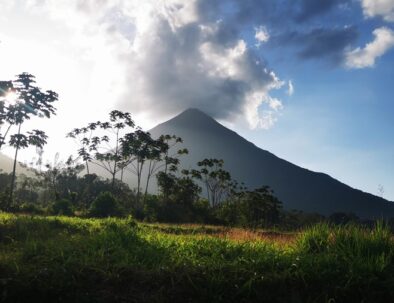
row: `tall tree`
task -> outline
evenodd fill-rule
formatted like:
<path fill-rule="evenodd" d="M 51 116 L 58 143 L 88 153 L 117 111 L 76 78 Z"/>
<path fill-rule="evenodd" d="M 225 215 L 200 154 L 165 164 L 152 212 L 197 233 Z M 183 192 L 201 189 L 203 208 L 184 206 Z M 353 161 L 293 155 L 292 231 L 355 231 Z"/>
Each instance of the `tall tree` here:
<path fill-rule="evenodd" d="M 280 209 L 282 208 L 282 204 L 274 195 L 272 190 L 267 186 L 262 186 L 252 191 L 245 191 L 242 196 L 243 207 L 243 211 L 247 219 L 248 224 L 254 228 L 259 227 L 267 227 L 272 225 L 278 223 L 280 214 Z"/>
<path fill-rule="evenodd" d="M 124 161 L 124 165 L 127 170 L 135 174 L 137 178 L 137 205 L 140 201 L 141 191 L 141 187 L 142 175 L 145 163 L 149 159 L 157 156 L 157 151 L 159 148 L 156 141 L 152 138 L 150 133 L 144 131 L 139 127 L 135 132 L 126 134 L 121 140 L 121 148 Z"/>
<path fill-rule="evenodd" d="M 153 176 L 157 175 L 157 173 L 163 171 L 166 175 L 169 171 L 171 172 L 175 172 L 178 170 L 178 166 L 180 162 L 180 156 L 188 154 L 188 150 L 185 148 L 176 149 L 176 145 L 183 143 L 183 139 L 174 135 L 163 135 L 158 138 L 160 139 L 154 141 L 151 152 L 148 158 L 148 164 L 146 180 L 145 192 L 144 197 L 146 198 L 148 192 L 149 186 L 150 181 Z"/>
<path fill-rule="evenodd" d="M 15 183 L 17 158 L 19 149 L 34 146 L 41 148 L 46 144 L 47 137 L 44 131 L 36 129 L 22 133 L 22 126 L 24 122 L 30 119 L 34 116 L 50 118 L 56 111 L 53 103 L 58 100 L 58 94 L 51 90 L 43 91 L 35 85 L 35 77 L 27 73 L 22 73 L 16 77 L 15 81 L 4 81 L 0 82 L 0 125 L 4 130 L 0 128 L 0 149 L 7 143 L 15 148 L 15 152 L 10 190 L 10 195 L 9 204 L 12 201 Z M 17 131 L 13 133 L 13 129 Z"/>
<path fill-rule="evenodd" d="M 193 170 L 190 172 L 192 176 L 202 181 L 206 188 L 207 196 L 210 203 L 212 207 L 218 206 L 226 194 L 230 193 L 233 186 L 232 178 L 229 172 L 223 169 L 224 161 L 220 159 L 205 159 L 197 163 L 199 170 Z"/>
<path fill-rule="evenodd" d="M 131 117 L 130 113 L 115 110 L 110 112 L 109 117 L 109 121 L 103 122 L 99 121 L 90 123 L 85 127 L 80 128 L 76 128 L 66 135 L 77 140 L 81 146 L 78 150 L 78 154 L 87 165 L 87 169 L 89 169 L 89 162 L 103 169 L 111 175 L 113 189 L 114 189 L 116 176 L 119 171 L 124 167 L 123 160 L 123 153 L 121 147 L 126 132 L 134 128 L 135 124 Z"/>

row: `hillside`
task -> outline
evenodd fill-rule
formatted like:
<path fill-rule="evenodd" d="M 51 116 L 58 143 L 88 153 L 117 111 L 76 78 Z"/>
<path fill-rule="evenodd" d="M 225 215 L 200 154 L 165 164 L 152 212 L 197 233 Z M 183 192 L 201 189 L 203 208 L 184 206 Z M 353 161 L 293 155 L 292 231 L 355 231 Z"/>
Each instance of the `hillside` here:
<path fill-rule="evenodd" d="M 182 165 L 186 168 L 194 167 L 196 162 L 204 158 L 217 158 L 225 160 L 225 168 L 230 171 L 235 179 L 253 188 L 263 185 L 269 185 L 284 204 L 285 209 L 296 209 L 311 212 L 316 212 L 328 215 L 334 212 L 352 212 L 364 218 L 394 217 L 394 204 L 386 200 L 350 187 L 325 174 L 311 171 L 300 167 L 278 157 L 271 153 L 256 146 L 222 125 L 209 116 L 197 109 L 189 109 L 172 119 L 155 127 L 150 131 L 154 137 L 163 134 L 174 134 L 183 138 L 185 147 L 189 148 L 190 154 L 182 158 Z"/>
<path fill-rule="evenodd" d="M 12 172 L 13 164 L 13 159 L 5 155 L 0 153 L 0 170 L 1 170 L 8 173 Z M 27 169 L 23 167 L 18 163 L 17 164 L 17 173 L 19 174 L 23 173 L 24 174 L 31 174 L 31 173 L 27 171 Z"/>

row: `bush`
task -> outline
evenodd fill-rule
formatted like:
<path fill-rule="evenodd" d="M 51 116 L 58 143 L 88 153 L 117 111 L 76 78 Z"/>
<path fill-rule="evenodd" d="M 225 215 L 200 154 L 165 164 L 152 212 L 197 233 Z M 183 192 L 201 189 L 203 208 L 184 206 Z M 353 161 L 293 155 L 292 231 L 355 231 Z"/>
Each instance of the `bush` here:
<path fill-rule="evenodd" d="M 65 199 L 61 199 L 54 202 L 52 206 L 52 210 L 53 214 L 58 215 L 62 215 L 69 216 L 73 215 L 72 206 L 71 202 L 70 201 Z"/>
<path fill-rule="evenodd" d="M 104 192 L 99 194 L 92 204 L 89 212 L 91 216 L 96 217 L 104 217 L 115 216 L 120 215 L 119 203 L 118 202 L 114 196 L 109 192 Z"/>
<path fill-rule="evenodd" d="M 355 215 L 356 214 L 350 213 L 337 212 L 332 214 L 329 217 L 329 221 L 334 224 L 339 225 L 343 225 L 353 222 L 351 223 L 355 223 L 359 222 L 359 218 Z"/>
<path fill-rule="evenodd" d="M 19 212 L 33 214 L 43 214 L 44 212 L 44 210 L 36 205 L 32 203 L 22 203 L 19 208 Z"/>
<path fill-rule="evenodd" d="M 6 191 L 0 192 L 0 210 L 5 211 L 9 211 L 10 206 L 9 201 L 9 194 L 8 190 L 4 190 Z"/>

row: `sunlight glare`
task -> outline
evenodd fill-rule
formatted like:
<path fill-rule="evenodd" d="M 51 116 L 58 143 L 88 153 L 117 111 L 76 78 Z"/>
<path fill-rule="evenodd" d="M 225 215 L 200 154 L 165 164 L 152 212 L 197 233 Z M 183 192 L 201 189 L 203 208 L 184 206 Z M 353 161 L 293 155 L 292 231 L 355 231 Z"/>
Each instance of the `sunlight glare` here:
<path fill-rule="evenodd" d="M 8 103 L 13 104 L 15 104 L 17 102 L 18 98 L 17 94 L 15 92 L 11 91 L 6 94 L 5 99 Z"/>

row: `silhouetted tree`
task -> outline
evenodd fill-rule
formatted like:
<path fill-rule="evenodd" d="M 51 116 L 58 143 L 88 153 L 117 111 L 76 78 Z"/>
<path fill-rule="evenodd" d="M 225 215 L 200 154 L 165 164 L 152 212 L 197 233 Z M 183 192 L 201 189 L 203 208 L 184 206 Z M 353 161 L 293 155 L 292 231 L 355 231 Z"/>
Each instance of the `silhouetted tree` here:
<path fill-rule="evenodd" d="M 70 156 L 65 163 L 59 160 L 59 153 L 56 153 L 53 163 L 49 163 L 45 164 L 45 170 L 37 171 L 39 170 L 33 170 L 38 178 L 41 179 L 44 188 L 48 189 L 50 197 L 56 200 L 62 199 L 66 198 L 65 191 L 70 194 L 73 190 L 71 187 L 70 181 L 77 182 L 77 177 L 80 172 L 84 169 L 84 165 L 80 164 L 76 161 Z"/>
<path fill-rule="evenodd" d="M 136 175 L 137 179 L 137 203 L 141 202 L 140 201 L 141 189 L 141 183 L 144 166 L 147 160 L 151 159 L 158 156 L 160 147 L 157 145 L 156 141 L 152 138 L 150 133 L 138 128 L 135 132 L 126 134 L 121 140 L 121 146 L 122 154 L 124 161 L 125 168 L 129 171 Z"/>
<path fill-rule="evenodd" d="M 159 190 L 162 195 L 162 206 L 161 213 L 158 217 L 164 221 L 181 222 L 191 221 L 193 219 L 195 211 L 194 207 L 199 199 L 199 193 L 201 192 L 201 188 L 187 174 L 180 177 L 175 176 L 173 173 L 166 173 L 162 171 L 157 174 L 157 178 Z"/>
<path fill-rule="evenodd" d="M 47 137 L 44 131 L 35 129 L 22 134 L 22 126 L 24 122 L 34 116 L 50 118 L 56 111 L 52 103 L 58 100 L 58 94 L 50 90 L 43 92 L 39 87 L 35 86 L 35 77 L 27 73 L 22 73 L 13 81 L 2 82 L 0 89 L 0 125 L 6 129 L 0 133 L 0 148 L 7 143 L 7 139 L 9 145 L 15 148 L 15 152 L 12 176 L 10 188 L 10 204 L 12 200 L 15 183 L 15 173 L 18 153 L 19 149 L 34 146 L 42 148 L 46 143 Z M 16 133 L 10 133 L 14 125 L 17 129 Z"/>
<path fill-rule="evenodd" d="M 202 181 L 205 185 L 208 199 L 212 207 L 218 206 L 222 200 L 226 195 L 230 193 L 233 184 L 231 176 L 229 172 L 223 169 L 224 161 L 217 159 L 205 159 L 197 163 L 199 170 L 193 170 L 189 173 L 194 177 Z"/>
<path fill-rule="evenodd" d="M 111 175 L 112 185 L 114 188 L 116 175 L 123 167 L 123 153 L 121 149 L 121 145 L 124 140 L 123 136 L 125 132 L 130 131 L 135 125 L 129 113 L 116 110 L 110 112 L 109 117 L 109 121 L 103 122 L 98 121 L 98 122 L 89 123 L 88 126 L 80 128 L 76 128 L 67 135 L 67 137 L 74 138 L 78 140 L 80 144 L 78 154 L 87 165 L 87 170 L 90 162 L 102 168 Z"/>
<path fill-rule="evenodd" d="M 242 210 L 245 215 L 247 224 L 255 228 L 257 227 L 266 226 L 264 227 L 270 226 L 279 222 L 280 215 L 280 211 L 282 207 L 282 203 L 273 195 L 273 191 L 267 186 L 263 186 L 252 191 L 247 191 L 242 194 L 242 200 L 243 210 Z"/>
<path fill-rule="evenodd" d="M 177 170 L 180 162 L 179 157 L 182 155 L 188 154 L 188 150 L 185 148 L 177 149 L 175 148 L 177 144 L 183 143 L 183 140 L 181 138 L 174 135 L 163 135 L 159 137 L 159 139 L 154 141 L 153 144 L 154 145 L 148 158 L 148 164 L 146 181 L 145 192 L 144 197 L 146 197 L 148 192 L 149 184 L 152 176 L 156 175 L 158 172 L 162 171 L 165 173 L 178 171 Z"/>
<path fill-rule="evenodd" d="M 90 214 L 95 217 L 105 217 L 118 215 L 120 213 L 119 206 L 117 199 L 109 192 L 103 192 L 95 199 L 91 206 L 90 210 Z"/>

